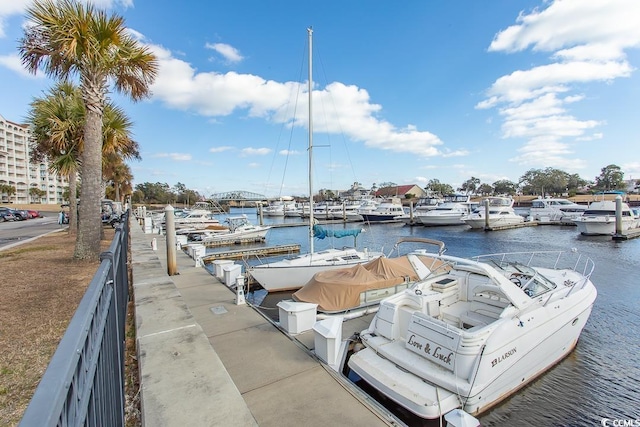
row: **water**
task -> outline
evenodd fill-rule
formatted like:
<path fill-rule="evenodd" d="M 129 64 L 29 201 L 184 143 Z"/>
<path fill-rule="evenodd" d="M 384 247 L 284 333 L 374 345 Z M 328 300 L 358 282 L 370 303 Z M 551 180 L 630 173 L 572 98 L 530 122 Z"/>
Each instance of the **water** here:
<path fill-rule="evenodd" d="M 606 236 L 588 237 L 579 235 L 573 226 L 539 226 L 492 232 L 472 231 L 465 226 L 445 227 L 404 226 L 404 224 L 377 224 L 369 226 L 362 223 L 351 223 L 337 228 L 366 228 L 357 238 L 357 248 L 383 249 L 386 254 L 398 238 L 407 236 L 424 237 L 440 240 L 446 243 L 448 254 L 465 257 L 491 253 L 504 252 L 576 249 L 595 261 L 595 269 L 591 279 L 599 292 L 592 313 L 575 350 L 560 363 L 505 402 L 479 417 L 483 426 L 587 426 L 603 425 L 601 419 L 620 420 L 635 420 L 630 425 L 640 425 L 640 398 L 640 362 L 638 358 L 640 329 L 640 285 L 636 276 L 640 271 L 640 239 L 616 242 Z M 273 228 L 267 237 L 267 245 L 300 243 L 302 252 L 308 251 L 308 232 L 306 227 Z M 353 238 L 314 242 L 316 250 L 332 246 L 353 246 Z M 265 218 L 265 223 L 302 221 L 300 219 Z M 246 213 L 251 221 L 256 221 L 255 211 L 239 211 L 233 213 Z"/>

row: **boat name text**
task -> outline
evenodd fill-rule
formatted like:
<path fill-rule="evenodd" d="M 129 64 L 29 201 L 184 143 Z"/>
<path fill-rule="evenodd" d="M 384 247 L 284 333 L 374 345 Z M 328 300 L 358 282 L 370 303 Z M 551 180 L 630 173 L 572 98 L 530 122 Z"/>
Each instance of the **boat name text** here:
<path fill-rule="evenodd" d="M 491 366 L 494 367 L 498 364 L 511 356 L 516 353 L 516 349 L 514 346 L 514 348 L 508 351 L 502 355 L 498 357 L 493 359 L 491 362 Z"/>
<path fill-rule="evenodd" d="M 430 342 L 426 341 L 422 342 L 416 340 L 418 337 L 414 334 L 412 334 L 407 341 L 407 345 L 423 352 L 427 355 L 438 360 L 441 364 L 445 364 L 451 366 L 453 356 L 454 352 L 447 352 L 447 350 L 440 346 L 432 346 Z"/>

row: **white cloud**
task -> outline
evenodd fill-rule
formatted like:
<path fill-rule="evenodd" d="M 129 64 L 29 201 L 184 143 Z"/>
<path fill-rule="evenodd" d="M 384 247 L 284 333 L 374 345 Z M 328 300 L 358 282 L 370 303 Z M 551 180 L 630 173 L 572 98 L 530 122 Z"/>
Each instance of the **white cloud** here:
<path fill-rule="evenodd" d="M 241 61 L 244 59 L 237 49 L 227 44 L 221 43 L 216 43 L 212 44 L 210 43 L 206 43 L 205 46 L 207 49 L 211 49 L 215 51 L 219 54 L 223 56 L 226 62 L 231 63 L 236 63 Z"/>
<path fill-rule="evenodd" d="M 23 14 L 26 9 L 32 2 L 32 0 L 4 0 L 0 2 L 0 38 L 6 37 L 6 34 L 4 30 L 6 21 L 10 16 L 15 15 L 19 15 Z"/>
<path fill-rule="evenodd" d="M 462 150 L 456 150 L 452 151 L 448 150 L 444 150 L 443 154 L 442 155 L 443 158 L 456 157 L 468 156 L 470 154 L 468 150 L 464 149 L 460 149 Z"/>
<path fill-rule="evenodd" d="M 158 158 L 170 158 L 171 160 L 178 161 L 190 161 L 192 158 L 191 154 L 185 153 L 157 153 L 153 155 L 153 157 Z"/>
<path fill-rule="evenodd" d="M 242 157 L 243 156 L 262 155 L 266 155 L 273 151 L 272 150 L 268 148 L 256 148 L 248 147 L 241 150 Z"/>
<path fill-rule="evenodd" d="M 232 150 L 235 148 L 231 146 L 220 146 L 218 147 L 213 147 L 209 149 L 209 152 L 214 153 L 218 153 L 226 151 Z"/>
<path fill-rule="evenodd" d="M 535 51 L 554 52 L 568 47 L 581 46 L 597 47 L 602 44 L 624 48 L 640 46 L 640 26 L 637 22 L 640 18 L 640 2 L 632 0 L 585 1 L 581 0 L 551 1 L 545 10 L 534 9 L 530 14 L 521 13 L 517 19 L 518 23 L 497 34 L 489 48 L 490 51 L 503 51 L 510 52 L 521 51 L 530 47 Z"/>
<path fill-rule="evenodd" d="M 9 54 L 11 55 L 0 56 L 0 65 L 13 71 L 25 77 L 34 78 L 44 78 L 44 74 L 40 72 L 33 74 L 26 70 L 22 65 L 20 57 L 16 54 Z"/>
<path fill-rule="evenodd" d="M 497 108 L 502 120 L 502 136 L 526 141 L 519 149 L 520 154 L 509 160 L 523 165 L 556 167 L 574 170 L 585 167 L 586 162 L 576 158 L 576 150 L 573 144 L 604 137 L 595 129 L 604 124 L 604 120 L 575 118 L 568 110 L 568 106 L 584 100 L 589 83 L 609 82 L 622 77 L 629 77 L 634 70 L 627 60 L 625 49 L 640 47 L 640 2 L 633 0 L 612 0 L 605 2 L 593 2 L 578 0 L 556 0 L 548 3 L 546 9 L 535 9 L 529 13 L 521 12 L 515 24 L 498 33 L 489 47 L 489 51 L 516 52 L 527 50 L 549 53 L 549 63 L 535 66 L 526 70 L 518 70 L 498 78 L 487 91 L 485 99 L 476 104 L 477 109 Z M 579 89 L 581 93 L 571 93 Z"/>
<path fill-rule="evenodd" d="M 209 117 L 228 116 L 237 112 L 245 111 L 248 117 L 266 119 L 275 123 L 304 127 L 308 126 L 306 85 L 296 82 L 278 82 L 264 79 L 255 75 L 232 72 L 222 73 L 213 71 L 199 72 L 188 62 L 175 58 L 170 51 L 160 46 L 149 46 L 159 59 L 160 70 L 152 88 L 154 98 L 173 108 L 190 111 Z M 332 107 L 331 111 L 314 108 L 314 131 L 345 135 L 372 148 L 415 154 L 424 157 L 442 155 L 437 148 L 443 142 L 435 135 L 426 131 L 420 131 L 411 125 L 399 128 L 377 117 L 382 107 L 371 102 L 368 92 L 355 86 L 334 82 L 323 88 L 314 89 L 313 95 L 314 105 Z M 296 117 L 292 116 L 292 100 L 299 93 Z"/>

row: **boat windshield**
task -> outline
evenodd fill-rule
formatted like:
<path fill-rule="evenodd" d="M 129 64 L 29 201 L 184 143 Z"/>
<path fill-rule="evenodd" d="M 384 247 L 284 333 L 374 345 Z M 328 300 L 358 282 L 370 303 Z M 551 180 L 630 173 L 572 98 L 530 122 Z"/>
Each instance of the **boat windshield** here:
<path fill-rule="evenodd" d="M 502 270 L 504 275 L 512 282 L 522 289 L 530 298 L 535 298 L 556 288 L 556 285 L 533 268 L 520 263 L 512 262 L 510 263 L 495 263 L 498 268 Z"/>

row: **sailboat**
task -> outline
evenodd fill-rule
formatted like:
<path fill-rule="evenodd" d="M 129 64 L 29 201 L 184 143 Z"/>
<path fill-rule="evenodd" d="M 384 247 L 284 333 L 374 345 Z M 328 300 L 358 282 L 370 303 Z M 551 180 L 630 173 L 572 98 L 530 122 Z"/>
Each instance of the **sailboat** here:
<path fill-rule="evenodd" d="M 315 273 L 329 269 L 340 268 L 370 261 L 383 256 L 383 252 L 359 251 L 355 248 L 346 248 L 338 249 L 332 248 L 316 252 L 314 250 L 314 238 L 333 237 L 355 236 L 362 230 L 343 230 L 339 231 L 325 230 L 315 222 L 313 214 L 313 186 L 312 182 L 313 168 L 313 132 L 312 109 L 312 28 L 308 28 L 309 51 L 308 80 L 308 146 L 309 198 L 309 253 L 273 262 L 260 264 L 247 267 L 247 273 L 268 292 L 291 290 L 299 289 L 311 279 Z"/>

